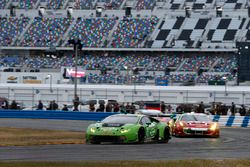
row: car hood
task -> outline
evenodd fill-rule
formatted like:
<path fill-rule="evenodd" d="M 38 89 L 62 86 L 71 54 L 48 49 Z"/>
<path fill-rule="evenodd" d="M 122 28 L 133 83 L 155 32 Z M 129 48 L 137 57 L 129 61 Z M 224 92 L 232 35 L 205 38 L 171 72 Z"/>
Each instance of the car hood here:
<path fill-rule="evenodd" d="M 104 123 L 103 122 L 102 127 L 121 127 L 125 125 L 126 124 L 118 123 Z"/>
<path fill-rule="evenodd" d="M 194 121 L 189 121 L 185 123 L 187 124 L 186 125 L 190 127 L 208 127 L 213 123 L 211 122 Z"/>
<path fill-rule="evenodd" d="M 124 128 L 130 127 L 136 125 L 134 124 L 129 124 L 115 123 L 95 123 L 97 124 L 92 124 L 96 127 L 112 127 L 117 128 L 126 127 Z"/>

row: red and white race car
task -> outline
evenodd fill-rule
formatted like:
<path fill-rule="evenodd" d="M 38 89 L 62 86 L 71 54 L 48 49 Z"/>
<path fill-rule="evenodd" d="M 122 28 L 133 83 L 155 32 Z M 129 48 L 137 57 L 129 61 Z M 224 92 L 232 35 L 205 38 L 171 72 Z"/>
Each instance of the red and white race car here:
<path fill-rule="evenodd" d="M 220 135 L 220 130 L 218 122 L 212 122 L 209 117 L 208 115 L 199 113 L 187 113 L 179 115 L 175 122 L 172 126 L 172 135 L 177 136 L 202 136 L 219 137 Z"/>

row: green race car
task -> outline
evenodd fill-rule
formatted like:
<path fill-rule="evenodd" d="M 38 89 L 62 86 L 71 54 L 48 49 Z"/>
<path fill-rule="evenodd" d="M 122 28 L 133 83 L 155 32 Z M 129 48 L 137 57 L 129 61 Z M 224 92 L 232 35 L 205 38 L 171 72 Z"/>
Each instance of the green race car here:
<path fill-rule="evenodd" d="M 149 116 L 136 114 L 117 114 L 109 116 L 102 121 L 94 124 L 89 125 L 86 132 L 86 143 L 96 144 L 100 144 L 102 142 L 125 143 L 143 143 L 147 140 L 153 140 L 167 143 L 170 138 L 170 133 L 169 128 L 167 124 L 159 121 Z"/>

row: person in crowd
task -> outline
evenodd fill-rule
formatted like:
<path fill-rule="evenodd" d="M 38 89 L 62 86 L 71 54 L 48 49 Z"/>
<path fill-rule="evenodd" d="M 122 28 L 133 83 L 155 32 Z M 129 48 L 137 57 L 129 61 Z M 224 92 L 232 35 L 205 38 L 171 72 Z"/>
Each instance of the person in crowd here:
<path fill-rule="evenodd" d="M 144 102 L 142 101 L 140 101 L 139 105 L 139 109 L 143 109 L 144 107 Z"/>
<path fill-rule="evenodd" d="M 250 107 L 248 111 L 247 111 L 245 116 L 250 116 Z"/>
<path fill-rule="evenodd" d="M 50 101 L 50 103 L 48 107 L 47 106 L 47 110 L 52 110 L 52 101 Z"/>
<path fill-rule="evenodd" d="M 18 108 L 17 104 L 15 100 L 13 100 L 10 106 L 10 109 L 14 109 L 14 110 L 18 109 Z"/>
<path fill-rule="evenodd" d="M 234 102 L 232 102 L 230 110 L 231 111 L 231 115 L 235 115 L 235 112 L 236 108 Z"/>
<path fill-rule="evenodd" d="M 106 112 L 112 112 L 112 108 L 113 108 L 111 103 L 107 103 L 106 108 Z"/>
<path fill-rule="evenodd" d="M 58 105 L 55 101 L 55 100 L 52 101 L 53 109 L 54 110 L 58 110 Z"/>
<path fill-rule="evenodd" d="M 170 113 L 172 112 L 172 106 L 169 104 L 167 107 L 167 112 Z"/>
<path fill-rule="evenodd" d="M 204 103 L 202 100 L 199 105 L 200 109 L 200 112 L 203 113 L 205 112 L 205 108 Z"/>
<path fill-rule="evenodd" d="M 74 99 L 73 98 L 73 103 L 74 107 L 73 111 L 79 111 L 78 107 L 80 103 L 79 99 L 80 98 L 76 95 Z"/>
<path fill-rule="evenodd" d="M 120 112 L 123 113 L 127 113 L 126 108 L 124 105 L 124 103 L 122 103 L 122 105 L 120 107 Z"/>
<path fill-rule="evenodd" d="M 163 113 L 167 112 L 166 111 L 166 106 L 164 102 L 162 101 L 160 106 L 162 114 Z"/>
<path fill-rule="evenodd" d="M 241 116 L 245 116 L 246 114 L 246 109 L 244 105 L 245 104 L 242 104 L 240 110 L 241 111 L 239 111 Z"/>
<path fill-rule="evenodd" d="M 203 102 L 201 102 L 196 109 L 196 112 L 199 113 L 204 113 L 204 106 L 202 106 L 203 104 Z"/>
<path fill-rule="evenodd" d="M 92 103 L 90 103 L 89 106 L 89 111 L 91 112 L 95 112 L 95 105 Z"/>
<path fill-rule="evenodd" d="M 119 109 L 119 105 L 120 104 L 116 103 L 114 105 L 114 112 L 119 112 L 120 108 Z"/>
<path fill-rule="evenodd" d="M 43 110 L 43 104 L 41 100 L 39 100 L 37 108 L 37 110 Z"/>
<path fill-rule="evenodd" d="M 2 108 L 5 109 L 9 109 L 9 103 L 7 99 L 5 99 L 3 103 L 3 104 Z"/>
<path fill-rule="evenodd" d="M 68 107 L 67 104 L 64 104 L 63 109 L 62 107 L 62 111 L 68 111 Z"/>
<path fill-rule="evenodd" d="M 131 106 L 131 112 L 129 113 L 134 114 L 135 113 L 136 107 L 134 103 L 132 103 Z"/>
<path fill-rule="evenodd" d="M 99 108 L 95 111 L 98 112 L 104 112 L 105 108 L 105 106 L 102 102 L 99 106 Z"/>
<path fill-rule="evenodd" d="M 125 105 L 126 111 L 127 113 L 131 113 L 131 106 L 129 102 L 127 102 L 126 107 Z"/>
<path fill-rule="evenodd" d="M 212 102 L 212 104 L 210 112 L 212 115 L 215 115 L 216 111 L 216 106 L 215 102 Z"/>
<path fill-rule="evenodd" d="M 178 113 L 183 113 L 183 105 L 181 104 L 177 106 L 176 111 Z"/>
<path fill-rule="evenodd" d="M 222 104 L 218 104 L 217 107 L 216 111 L 216 115 L 222 115 Z"/>
<path fill-rule="evenodd" d="M 228 108 L 225 103 L 224 105 L 223 103 L 222 108 L 222 115 L 227 115 Z"/>
<path fill-rule="evenodd" d="M 58 110 L 58 105 L 55 101 L 54 99 L 53 101 L 51 101 L 48 108 L 46 109 L 49 110 Z"/>

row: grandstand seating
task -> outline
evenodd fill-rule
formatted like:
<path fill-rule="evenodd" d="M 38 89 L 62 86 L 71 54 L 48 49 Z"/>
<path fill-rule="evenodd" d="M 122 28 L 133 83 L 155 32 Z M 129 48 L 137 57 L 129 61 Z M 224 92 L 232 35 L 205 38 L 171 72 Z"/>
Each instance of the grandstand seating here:
<path fill-rule="evenodd" d="M 184 59 L 182 55 L 174 56 L 176 55 L 168 56 L 161 55 L 159 56 L 154 57 L 153 63 L 149 66 L 147 68 L 148 71 L 165 71 L 166 69 L 166 67 L 171 67 L 176 69 Z"/>
<path fill-rule="evenodd" d="M 93 9 L 94 5 L 93 6 L 94 1 L 92 0 L 75 0 L 77 1 L 70 0 L 70 2 L 71 2 L 73 7 L 75 8 L 73 9 Z"/>
<path fill-rule="evenodd" d="M 101 3 L 99 2 L 104 3 L 105 8 L 108 9 L 119 9 L 121 5 L 123 2 L 123 0 L 97 0 L 97 2 Z"/>
<path fill-rule="evenodd" d="M 4 9 L 8 1 L 9 0 L 1 0 L 0 3 L 0 9 Z"/>
<path fill-rule="evenodd" d="M 76 17 L 68 18 L 65 16 L 56 17 L 52 12 L 52 15 L 43 18 L 35 17 L 32 24 L 24 24 L 23 29 L 28 29 L 24 34 L 14 34 L 12 39 L 16 39 L 18 35 L 22 35 L 17 39 L 22 39 L 21 46 L 30 47 L 41 47 L 54 45 L 60 47 L 68 47 L 67 40 L 71 38 L 76 38 L 81 40 L 83 47 L 126 48 L 180 48 L 227 48 L 231 49 L 236 47 L 235 45 L 236 41 L 250 41 L 250 20 L 245 17 L 227 17 L 211 17 L 199 15 L 191 18 L 180 16 L 171 17 L 148 15 L 150 16 L 140 17 L 136 16 L 132 17 L 124 17 L 120 18 L 114 15 L 111 17 L 106 15 L 105 17 L 98 18 L 93 16 L 89 17 Z M 23 3 L 27 7 L 38 2 L 32 1 L 18 1 L 19 4 Z M 33 19 L 31 16 L 29 19 Z M 46 40 L 42 38 L 47 38 Z"/>
<path fill-rule="evenodd" d="M 197 56 L 195 55 L 191 57 L 186 59 L 184 62 L 184 63 L 180 69 L 180 71 L 185 71 L 185 72 L 189 71 L 193 72 L 191 71 L 198 71 L 202 66 L 202 68 L 206 68 L 209 69 L 214 63 L 218 58 L 219 57 L 213 56 Z"/>
<path fill-rule="evenodd" d="M 10 46 L 15 38 L 22 33 L 22 32 L 28 24 L 30 18 L 26 17 L 0 17 L 0 45 L 3 46 Z"/>
<path fill-rule="evenodd" d="M 143 9 L 149 9 L 153 10 L 154 7 L 156 3 L 156 0 L 138 0 L 136 5 L 136 9 L 140 10 Z"/>
<path fill-rule="evenodd" d="M 250 41 L 250 21 L 246 14 L 241 14 L 247 10 L 248 0 L 225 0 L 221 1 L 211 0 L 170 0 L 166 1 L 154 0 L 140 0 L 136 1 L 114 0 L 16 0 L 2 0 L 0 3 L 0 10 L 9 8 L 11 4 L 16 5 L 16 9 L 26 9 L 21 11 L 22 16 L 18 13 L 16 17 L 0 16 L 0 47 L 30 47 L 34 50 L 34 47 L 57 47 L 63 50 L 68 50 L 72 47 L 68 44 L 68 39 L 80 39 L 84 48 L 98 49 L 119 50 L 120 48 L 130 51 L 135 48 L 158 50 L 163 51 L 157 53 L 151 52 L 128 52 L 124 53 L 118 52 L 93 52 L 82 55 L 80 53 L 78 65 L 82 66 L 84 70 L 103 71 L 107 70 L 109 72 L 88 74 L 82 81 L 84 83 L 116 83 L 120 84 L 128 82 L 143 83 L 147 82 L 148 78 L 148 72 L 153 75 L 153 79 L 161 78 L 174 82 L 194 81 L 202 83 L 206 83 L 210 80 L 222 80 L 226 76 L 228 80 L 235 80 L 237 76 L 237 72 L 232 72 L 237 69 L 237 57 L 233 53 L 236 48 L 236 41 Z M 8 67 L 21 66 L 29 68 L 55 68 L 59 69 L 63 66 L 74 66 L 73 58 L 71 53 L 65 53 L 62 57 L 53 59 L 48 57 L 38 57 L 32 56 L 28 58 L 20 58 L 17 56 L 0 57 L 2 61 L 1 66 Z M 206 53 L 193 51 L 189 53 L 184 52 L 180 53 L 183 48 L 201 50 L 222 48 L 224 52 L 220 53 L 214 52 Z M 136 14 L 130 17 L 125 17 L 124 14 L 116 14 L 128 4 L 132 6 Z M 100 5 L 109 11 L 101 16 L 103 17 L 96 17 L 93 11 L 87 14 L 89 9 L 94 9 Z M 31 10 L 40 6 L 45 6 L 48 10 L 44 17 L 39 16 Z M 215 15 L 215 6 L 220 6 L 228 12 L 220 17 Z M 76 14 L 71 17 L 67 16 L 66 8 L 70 6 L 77 10 Z M 193 11 L 190 17 L 185 16 L 185 6 L 191 6 Z M 135 68 L 139 68 L 139 75 L 129 73 Z M 179 52 L 163 52 L 169 48 Z M 80 12 L 84 9 L 84 15 Z M 170 73 L 165 71 L 171 69 Z M 4 15 L 8 15 L 5 10 Z M 60 11 L 56 9 L 65 9 Z M 229 48 L 230 52 L 226 53 Z M 29 10 L 32 11 L 30 15 Z"/>
<path fill-rule="evenodd" d="M 78 18 L 75 25 L 73 27 L 69 33 L 68 38 L 71 39 L 80 39 L 83 45 L 83 47 L 102 47 L 105 40 L 105 38 L 107 38 L 111 30 L 116 22 L 116 18 Z"/>
<path fill-rule="evenodd" d="M 125 17 L 121 20 L 120 20 L 119 24 L 114 32 L 112 37 L 113 39 L 112 43 L 112 47 L 117 48 L 123 47 L 128 48 L 138 48 L 142 47 L 141 44 L 153 31 L 155 28 L 159 20 L 159 18 L 153 16 L 149 18 L 133 18 Z"/>
<path fill-rule="evenodd" d="M 33 7 L 37 2 L 37 0 L 20 0 L 18 6 L 20 9 L 32 9 Z"/>
<path fill-rule="evenodd" d="M 28 9 L 35 8 L 39 6 L 45 6 L 49 9 L 62 9 L 68 6 L 72 6 L 76 9 L 94 9 L 98 5 L 103 5 L 107 9 L 121 9 L 127 3 L 125 2 L 130 2 L 132 8 L 137 10 L 148 9 L 152 10 L 156 7 L 158 7 L 173 10 L 179 9 L 183 9 L 187 6 L 191 6 L 193 10 L 213 9 L 217 6 L 221 6 L 224 9 L 233 9 L 235 10 L 240 9 L 244 9 L 248 4 L 248 0 L 224 0 L 220 1 L 212 0 L 174 0 L 168 1 L 154 0 L 132 0 L 128 1 L 122 0 L 95 0 L 97 1 L 91 0 L 11 0 L 13 4 L 22 9 Z M 0 7 L 4 9 L 10 0 L 3 0 L 0 3 Z M 35 6 L 38 2 L 39 4 Z"/>
<path fill-rule="evenodd" d="M 21 46 L 41 47 L 48 46 L 56 46 L 56 44 L 60 37 L 65 33 L 67 29 L 70 25 L 72 21 L 72 19 L 64 18 L 44 18 L 36 17 L 26 33 L 24 34 L 24 38 L 22 42 L 21 41 Z"/>
<path fill-rule="evenodd" d="M 195 81 L 199 83 L 206 83 L 210 80 L 222 80 L 226 76 L 228 80 L 235 80 L 236 76 L 232 71 L 237 68 L 236 63 L 236 57 L 231 55 L 224 56 L 214 55 L 200 55 L 190 56 L 190 54 L 185 55 L 181 54 L 170 55 L 159 53 L 160 54 L 149 55 L 145 53 L 132 55 L 128 54 L 118 54 L 98 53 L 93 55 L 89 54 L 80 56 L 78 63 L 84 70 L 101 71 L 101 73 L 93 73 L 87 74 L 87 79 L 85 79 L 81 82 L 96 83 L 114 83 L 119 84 L 133 82 L 140 83 L 144 83 L 149 79 L 147 73 L 150 71 L 160 71 L 163 73 L 155 73 L 153 79 L 166 79 L 170 82 L 174 82 Z M 32 69 L 49 68 L 59 69 L 63 66 L 72 67 L 74 63 L 72 55 L 67 55 L 57 58 L 51 58 L 46 56 L 40 57 L 35 56 L 26 58 L 22 58 L 15 56 L 1 57 L 2 66 L 5 67 L 24 67 Z M 166 75 L 163 75 L 166 67 L 174 67 L 172 72 Z M 131 73 L 134 66 L 140 69 L 138 74 Z M 208 70 L 199 75 L 198 68 L 203 68 Z M 162 66 L 165 62 L 167 66 Z M 116 68 L 118 72 L 114 71 Z M 105 73 L 102 73 L 104 69 Z M 127 68 L 123 67 L 127 66 Z"/>

